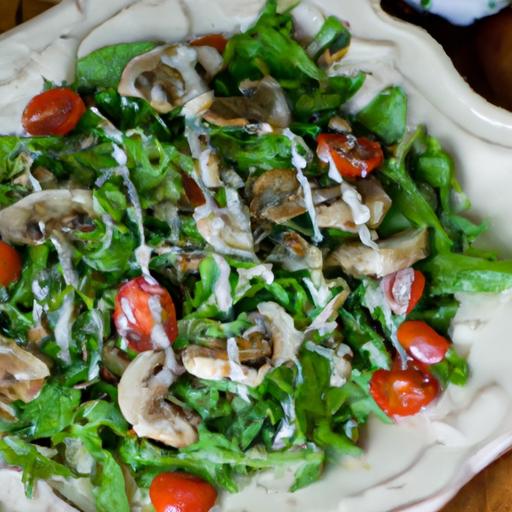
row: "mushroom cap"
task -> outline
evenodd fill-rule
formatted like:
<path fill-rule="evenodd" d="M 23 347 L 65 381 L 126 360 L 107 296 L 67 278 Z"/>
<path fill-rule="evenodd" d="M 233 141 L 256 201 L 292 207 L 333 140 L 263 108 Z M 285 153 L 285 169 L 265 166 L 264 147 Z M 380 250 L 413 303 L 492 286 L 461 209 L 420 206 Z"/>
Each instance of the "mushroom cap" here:
<path fill-rule="evenodd" d="M 374 229 L 378 228 L 384 219 L 391 206 L 392 201 L 388 194 L 386 193 L 378 179 L 372 176 L 358 181 L 356 186 L 362 197 L 363 203 L 370 209 L 370 219 L 367 224 L 369 228 Z"/>
<path fill-rule="evenodd" d="M 263 380 L 270 367 L 267 363 L 258 369 L 246 366 L 230 360 L 226 350 L 202 347 L 195 345 L 191 345 L 182 352 L 182 358 L 183 364 L 187 372 L 201 379 L 216 380 L 228 379 L 252 387 L 258 386 Z"/>
<path fill-rule="evenodd" d="M 378 249 L 373 249 L 358 242 L 346 243 L 331 253 L 327 259 L 326 266 L 341 266 L 344 272 L 355 277 L 366 276 L 381 277 L 401 270 L 428 256 L 428 231 L 425 227 L 420 229 L 403 231 L 386 240 L 378 242 Z"/>
<path fill-rule="evenodd" d="M 251 259 L 255 259 L 254 250 L 254 244 L 249 214 L 248 210 L 241 201 L 236 190 L 227 187 L 226 192 L 226 198 L 229 208 L 217 208 L 212 202 L 208 202 L 201 206 L 196 208 L 193 216 L 198 230 L 201 235 L 219 254 L 229 254 Z"/>
<path fill-rule="evenodd" d="M 76 189 L 72 190 L 59 189 L 35 192 L 25 197 L 14 204 L 0 211 L 0 234 L 4 240 L 14 243 L 33 245 L 39 243 L 54 231 L 72 225 L 73 221 L 83 215 L 95 217 L 92 194 L 89 190 Z"/>
<path fill-rule="evenodd" d="M 45 378 L 49 376 L 50 372 L 48 367 L 45 363 L 30 352 L 18 346 L 14 341 L 0 336 L 0 401 L 4 403 L 10 403 L 17 400 L 21 400 L 27 403 L 36 397 L 43 385 Z"/>
<path fill-rule="evenodd" d="M 266 172 L 259 176 L 254 183 L 252 190 L 253 197 L 250 206 L 250 211 L 253 216 L 272 221 L 279 224 L 285 222 L 290 219 L 301 215 L 307 211 L 301 191 L 302 190 L 296 176 L 296 172 L 289 169 L 274 169 Z"/>
<path fill-rule="evenodd" d="M 119 95 L 141 98 L 147 100 L 155 110 L 161 113 L 168 113 L 176 107 L 184 104 L 190 100 L 206 92 L 208 88 L 196 70 L 198 57 L 196 49 L 182 44 L 160 46 L 147 53 L 137 56 L 128 63 L 122 74 L 118 89 Z"/>
<path fill-rule="evenodd" d="M 215 98 L 209 112 L 205 115 L 205 119 L 213 124 L 224 126 L 244 126 L 253 122 L 263 122 L 278 128 L 287 128 L 291 122 L 291 112 L 285 95 L 279 83 L 273 77 L 267 76 L 256 82 L 242 82 L 241 89 L 244 95 L 231 97 Z"/>
<path fill-rule="evenodd" d="M 187 446 L 196 442 L 198 437 L 195 425 L 199 423 L 199 418 L 194 414 L 185 414 L 183 410 L 165 400 L 170 386 L 177 376 L 165 367 L 166 360 L 165 351 L 147 351 L 139 354 L 130 364 L 122 375 L 118 388 L 118 401 L 121 412 L 125 418 L 133 427 L 138 436 L 153 439 L 172 447 L 179 448 Z"/>

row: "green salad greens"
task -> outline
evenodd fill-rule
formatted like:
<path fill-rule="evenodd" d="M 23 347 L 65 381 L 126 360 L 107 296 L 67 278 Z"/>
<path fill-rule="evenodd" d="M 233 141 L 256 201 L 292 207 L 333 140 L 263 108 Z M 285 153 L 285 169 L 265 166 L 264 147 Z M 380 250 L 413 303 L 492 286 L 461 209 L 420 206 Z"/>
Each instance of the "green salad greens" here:
<path fill-rule="evenodd" d="M 238 492 L 247 477 L 262 469 L 294 474 L 292 492 L 320 479 L 326 465 L 360 454 L 359 433 L 371 414 L 385 422 L 416 413 L 431 403 L 448 384 L 465 385 L 470 370 L 446 336 L 458 308 L 458 292 L 499 292 L 512 286 L 512 263 L 475 248 L 472 243 L 489 226 L 472 222 L 463 214 L 470 206 L 457 181 L 453 159 L 423 126 L 411 131 L 407 125 L 407 95 L 399 85 L 382 89 L 363 110 L 355 112 L 344 105 L 365 86 L 365 74 L 343 67 L 351 36 L 344 22 L 329 16 L 313 41 L 296 41 L 292 12 L 277 12 L 276 0 L 269 0 L 255 25 L 225 41 L 219 34 L 175 45 L 139 41 L 100 49 L 77 61 L 75 83 L 64 88 L 54 83 L 28 106 L 23 121 L 30 136 L 0 136 L 0 254 L 1 276 L 0 300 L 1 372 L 0 456 L 6 464 L 21 469 L 27 496 L 32 496 L 38 479 L 46 480 L 78 509 L 103 511 L 153 510 L 147 491 L 158 474 L 178 471 L 196 475 L 220 490 Z M 45 94 L 68 95 L 68 110 L 54 112 L 45 102 Z"/>

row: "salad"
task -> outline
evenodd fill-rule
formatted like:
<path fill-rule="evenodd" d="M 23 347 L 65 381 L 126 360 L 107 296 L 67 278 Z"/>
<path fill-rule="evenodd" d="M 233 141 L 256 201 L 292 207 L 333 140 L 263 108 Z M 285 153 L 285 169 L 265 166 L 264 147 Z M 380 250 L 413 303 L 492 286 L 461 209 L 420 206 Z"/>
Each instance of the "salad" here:
<path fill-rule="evenodd" d="M 313 40 L 296 40 L 292 11 L 278 12 L 276 0 L 269 0 L 253 27 L 231 37 L 215 33 L 174 45 L 145 41 L 104 47 L 78 60 L 74 84 L 45 83 L 45 90 L 31 100 L 22 115 L 26 136 L 0 136 L 0 370 L 0 454 L 5 465 L 21 470 L 27 496 L 33 496 L 37 480 L 43 480 L 80 511 L 208 512 L 215 506 L 218 491 L 237 492 L 255 471 L 293 472 L 292 492 L 318 481 L 327 465 L 362 454 L 359 434 L 371 414 L 388 423 L 418 413 L 435 402 L 447 385 L 464 385 L 471 370 L 449 340 L 448 329 L 458 309 L 458 292 L 500 292 L 512 286 L 512 264 L 473 244 L 488 223 L 476 224 L 463 214 L 471 207 L 456 178 L 453 160 L 426 128 L 407 126 L 407 96 L 398 85 L 382 89 L 361 111 L 353 112 L 345 105 L 365 87 L 365 74 L 343 65 L 352 38 L 345 23 L 329 16 Z"/>

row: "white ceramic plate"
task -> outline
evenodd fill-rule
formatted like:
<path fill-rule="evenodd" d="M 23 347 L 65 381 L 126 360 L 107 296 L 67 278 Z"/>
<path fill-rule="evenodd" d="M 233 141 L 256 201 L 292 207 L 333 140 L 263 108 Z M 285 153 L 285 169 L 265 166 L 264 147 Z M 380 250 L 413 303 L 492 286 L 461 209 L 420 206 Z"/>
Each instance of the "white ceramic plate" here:
<path fill-rule="evenodd" d="M 436 511 L 450 499 L 463 484 L 512 445 L 512 293 L 497 297 L 489 295 L 461 296 L 462 306 L 453 325 L 453 338 L 459 350 L 468 355 L 472 373 L 470 383 L 464 388 L 450 387 L 436 406 L 426 414 L 411 418 L 398 425 L 388 426 L 371 421 L 365 440 L 366 455 L 360 460 L 345 460 L 343 467 L 331 468 L 319 483 L 292 495 L 278 490 L 283 484 L 267 474 L 257 477 L 241 494 L 224 497 L 221 509 L 226 512 L 277 510 L 284 512 L 382 512 L 394 510 L 422 512 Z M 512 202 L 507 189 L 512 190 L 512 115 L 489 104 L 469 89 L 439 46 L 423 31 L 388 17 L 380 8 L 378 0 L 310 0 L 297 15 L 302 34 L 314 32 L 321 22 L 323 14 L 334 14 L 349 21 L 356 38 L 346 62 L 348 66 L 359 67 L 373 74 L 367 81 L 369 89 L 359 94 L 351 103 L 353 110 L 363 105 L 380 86 L 399 82 L 410 96 L 409 125 L 426 124 L 455 157 L 463 186 L 474 204 L 474 216 L 490 218 L 493 227 L 485 243 L 509 256 L 512 245 Z M 76 54 L 83 55 L 106 44 L 144 39 L 180 40 L 189 36 L 218 31 L 236 31 L 255 17 L 264 0 L 65 0 L 62 4 L 22 27 L 0 38 L 0 133 L 18 132 L 20 114 L 28 99 L 42 88 L 41 74 L 52 80 L 72 80 Z M 19 475 L 9 472 L 10 484 L 0 488 L 0 503 L 11 512 L 72 510 L 61 502 L 50 505 L 43 497 L 30 508 L 20 495 Z M 43 494 L 48 487 L 40 483 L 39 490 Z"/>

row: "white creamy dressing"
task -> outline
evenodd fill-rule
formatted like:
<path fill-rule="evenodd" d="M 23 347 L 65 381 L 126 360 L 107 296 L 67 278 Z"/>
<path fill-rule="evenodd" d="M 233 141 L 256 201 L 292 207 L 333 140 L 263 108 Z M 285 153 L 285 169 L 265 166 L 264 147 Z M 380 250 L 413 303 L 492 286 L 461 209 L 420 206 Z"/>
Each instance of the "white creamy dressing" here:
<path fill-rule="evenodd" d="M 245 375 L 242 369 L 240 361 L 238 345 L 235 337 L 231 337 L 227 339 L 227 352 L 230 370 L 230 374 L 228 378 L 235 382 L 243 383 L 245 379 Z"/>
<path fill-rule="evenodd" d="M 73 267 L 72 260 L 72 252 L 73 248 L 65 238 L 55 233 L 50 238 L 56 250 L 62 270 L 62 273 L 66 284 L 71 286 L 77 289 L 79 282 L 79 277 Z"/>
<path fill-rule="evenodd" d="M 338 310 L 341 306 L 342 300 L 343 302 L 349 293 L 345 291 L 342 291 L 333 298 L 330 302 L 326 304 L 324 308 L 317 316 L 306 330 L 306 334 L 317 330 L 321 336 L 331 333 L 337 328 L 337 322 L 332 320 L 337 316 Z"/>
<path fill-rule="evenodd" d="M 337 351 L 314 343 L 311 341 L 306 341 L 305 348 L 310 351 L 316 353 L 329 361 L 331 369 L 330 382 L 330 386 L 335 387 L 342 387 L 347 381 L 350 376 L 352 369 L 350 362 L 343 356 L 347 355 L 351 355 L 350 347 L 342 344 Z M 347 346 L 349 350 L 347 353 Z"/>
<path fill-rule="evenodd" d="M 260 278 L 268 285 L 272 284 L 274 280 L 274 275 L 272 271 L 272 264 L 265 263 L 267 264 L 260 264 L 250 268 L 237 268 L 238 277 L 239 277 L 235 292 L 235 297 L 237 300 L 243 296 L 251 287 L 251 280 L 255 278 Z"/>
<path fill-rule="evenodd" d="M 163 52 L 161 59 L 162 63 L 178 71 L 184 83 L 184 89 L 186 93 L 182 98 L 182 102 L 186 102 L 204 93 L 207 89 L 206 85 L 195 70 L 197 62 L 197 53 L 194 48 L 183 45 L 177 45 L 173 56 Z"/>
<path fill-rule="evenodd" d="M 230 311 L 233 303 L 233 300 L 231 294 L 231 287 L 229 279 L 231 272 L 230 267 L 226 260 L 221 256 L 214 253 L 212 256 L 219 270 L 219 275 L 214 285 L 214 290 L 213 290 L 215 301 L 220 311 L 226 313 Z"/>
<path fill-rule="evenodd" d="M 311 153 L 308 147 L 305 143 L 302 138 L 293 133 L 290 129 L 286 128 L 281 132 L 291 141 L 292 159 L 292 164 L 296 170 L 296 177 L 303 191 L 305 204 L 313 227 L 313 240 L 318 243 L 322 241 L 323 237 L 316 221 L 316 211 L 314 205 L 311 188 L 311 186 L 307 178 L 303 173 L 303 171 L 307 166 L 308 163 L 305 157 L 300 154 L 298 150 L 299 146 L 305 151 L 307 155 Z"/>
<path fill-rule="evenodd" d="M 149 296 L 148 302 L 148 306 L 152 316 L 153 322 L 153 326 L 151 332 L 151 342 L 154 350 L 159 350 L 166 349 L 171 346 L 171 343 L 162 324 L 163 310 L 160 296 L 156 294 Z"/>
<path fill-rule="evenodd" d="M 361 346 L 361 350 L 368 353 L 369 359 L 371 363 L 375 366 L 379 368 L 385 369 L 389 369 L 389 363 L 382 353 L 377 349 L 373 343 L 370 341 Z"/>
<path fill-rule="evenodd" d="M 143 215 L 139 196 L 135 186 L 131 180 L 129 170 L 126 166 L 127 162 L 127 156 L 123 149 L 116 144 L 113 144 L 113 157 L 119 165 L 114 171 L 117 174 L 122 177 L 130 201 L 134 210 L 140 241 L 139 247 L 135 251 L 135 257 L 142 271 L 145 276 L 150 276 L 149 268 L 149 264 L 151 256 L 151 248 L 146 245 L 143 221 Z M 96 182 L 98 186 L 106 179 L 108 179 L 108 174 L 106 174 Z"/>
<path fill-rule="evenodd" d="M 292 438 L 296 431 L 296 426 L 295 424 L 296 420 L 295 405 L 292 397 L 288 396 L 285 400 L 280 403 L 284 413 L 284 416 L 281 422 L 279 429 L 276 434 L 273 441 L 272 448 L 275 450 L 279 450 L 285 447 L 285 441 Z"/>
<path fill-rule="evenodd" d="M 328 176 L 334 181 L 340 184 L 342 199 L 350 208 L 355 225 L 356 224 L 360 240 L 365 245 L 373 249 L 377 250 L 378 246 L 373 240 L 371 232 L 366 224 L 371 219 L 371 210 L 362 202 L 362 198 L 356 188 L 345 181 L 338 171 L 335 163 L 331 155 L 320 155 L 321 160 L 329 164 Z"/>
<path fill-rule="evenodd" d="M 273 346 L 273 350 L 272 363 L 275 368 L 289 361 L 297 362 L 297 355 L 304 338 L 304 334 L 295 328 L 293 319 L 282 306 L 273 302 L 266 302 L 258 304 L 258 311 L 265 319 L 267 326 L 267 330 L 271 335 Z"/>
<path fill-rule="evenodd" d="M 69 344 L 71 339 L 72 323 L 74 308 L 74 292 L 70 292 L 65 296 L 61 307 L 59 311 L 59 317 L 55 326 L 54 333 L 55 340 L 60 349 L 59 357 L 66 363 L 71 363 L 71 360 L 69 348 Z"/>
<path fill-rule="evenodd" d="M 377 284 L 367 281 L 365 293 L 363 301 L 372 314 L 376 309 L 380 309 L 383 313 L 386 325 L 389 332 L 389 335 L 394 347 L 399 355 L 401 360 L 402 369 L 407 369 L 407 354 L 397 338 L 397 332 L 398 326 L 401 322 L 400 316 L 394 320 L 392 311 L 381 287 Z"/>
<path fill-rule="evenodd" d="M 102 220 L 105 226 L 105 234 L 103 240 L 102 245 L 100 249 L 101 252 L 106 251 L 110 248 L 112 242 L 114 230 L 114 221 L 110 215 L 104 214 L 102 216 Z"/>
<path fill-rule="evenodd" d="M 198 230 L 205 240 L 218 252 L 222 254 L 233 255 L 252 260 L 256 259 L 254 252 L 254 244 L 249 213 L 248 209 L 244 206 L 236 190 L 226 187 L 226 201 L 229 207 L 223 208 L 218 208 L 213 201 L 207 197 L 206 203 L 196 208 L 193 215 Z"/>
<path fill-rule="evenodd" d="M 123 143 L 123 133 L 112 123 L 95 107 L 90 107 L 90 111 L 92 112 L 102 120 L 100 125 L 104 133 L 114 144 L 114 159 L 121 165 L 126 165 L 126 160 L 124 164 L 122 164 L 119 162 L 125 160 L 126 155 L 124 156 L 119 152 L 120 148 L 115 145 Z"/>
<path fill-rule="evenodd" d="M 325 306 L 331 297 L 331 293 L 329 287 L 324 279 L 320 282 L 318 287 L 314 284 L 312 279 L 307 278 L 303 278 L 303 281 L 307 288 L 310 293 L 314 303 L 316 307 L 321 307 Z"/>
<path fill-rule="evenodd" d="M 104 322 L 102 314 L 100 310 L 96 309 L 90 312 L 95 323 L 97 328 L 98 338 L 98 351 L 101 355 L 103 348 L 104 331 L 105 329 Z M 100 368 L 99 365 L 100 358 L 98 357 L 94 365 L 89 368 L 88 375 L 88 380 L 91 381 L 98 377 Z"/>
<path fill-rule="evenodd" d="M 189 145 L 192 157 L 196 160 L 196 170 L 198 170 L 201 179 L 199 185 L 201 189 L 206 188 L 222 187 L 222 183 L 220 179 L 218 161 L 213 149 L 210 145 L 208 132 L 201 124 L 199 119 L 193 116 L 189 117 L 185 114 L 185 129 L 184 134 Z"/>
<path fill-rule="evenodd" d="M 46 482 L 39 480 L 36 483 L 34 491 L 34 499 L 30 499 L 25 496 L 24 487 L 22 481 L 22 472 L 14 469 L 4 468 L 0 468 L 0 485 L 1 489 L 0 504 L 0 509 L 10 512 L 78 512 L 78 510 L 65 502 L 57 496 Z"/>

